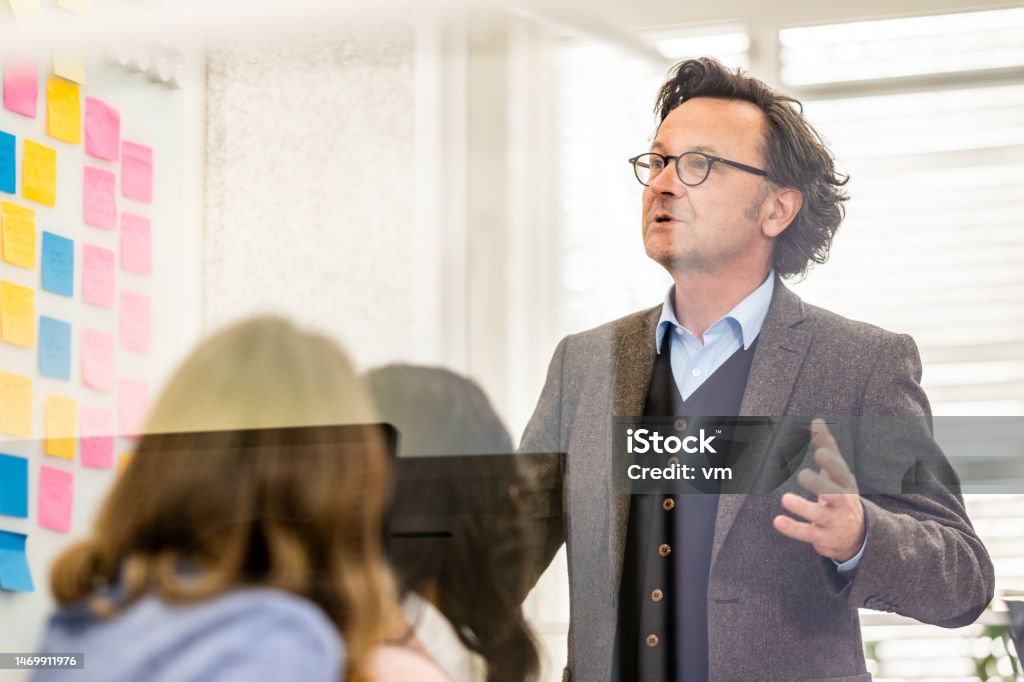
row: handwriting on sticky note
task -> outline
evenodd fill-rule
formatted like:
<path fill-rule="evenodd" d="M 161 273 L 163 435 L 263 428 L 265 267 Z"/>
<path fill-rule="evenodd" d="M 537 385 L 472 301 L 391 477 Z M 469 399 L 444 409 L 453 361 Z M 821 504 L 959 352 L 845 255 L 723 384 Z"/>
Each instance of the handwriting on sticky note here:
<path fill-rule="evenodd" d="M 37 116 L 38 94 L 38 64 L 30 60 L 20 60 L 16 61 L 7 61 L 4 66 L 4 107 L 11 111 L 33 118 Z"/>
<path fill-rule="evenodd" d="M 0 433 L 28 437 L 32 436 L 32 380 L 27 377 L 0 371 Z"/>
<path fill-rule="evenodd" d="M 26 547 L 27 535 L 8 531 L 0 531 L 0 589 L 8 591 L 34 592 L 34 586 L 27 558 Z"/>
<path fill-rule="evenodd" d="M 97 158 L 113 161 L 120 159 L 120 115 L 117 109 L 106 102 L 96 98 L 86 97 L 85 110 L 85 140 L 86 153 Z"/>
<path fill-rule="evenodd" d="M 112 391 L 114 384 L 114 347 L 112 334 L 92 329 L 83 329 L 81 339 L 81 367 L 83 383 L 88 387 L 103 391 Z"/>
<path fill-rule="evenodd" d="M 91 244 L 84 244 L 82 254 L 82 289 L 83 299 L 86 303 L 106 307 L 113 307 L 115 303 L 115 256 L 113 251 Z"/>
<path fill-rule="evenodd" d="M 118 381 L 118 431 L 121 436 L 134 437 L 141 433 L 148 410 L 149 402 L 149 388 L 147 383 L 138 381 L 122 379 Z"/>
<path fill-rule="evenodd" d="M 149 218 L 125 212 L 121 213 L 121 266 L 127 271 L 140 274 L 150 274 L 152 270 L 151 225 Z"/>
<path fill-rule="evenodd" d="M 0 281 L 0 331 L 3 341 L 25 347 L 34 347 L 36 339 L 35 334 L 35 290 L 6 281 Z"/>
<path fill-rule="evenodd" d="M 122 144 L 122 195 L 128 198 L 148 203 L 152 201 L 153 166 L 152 149 L 146 146 L 125 140 Z"/>
<path fill-rule="evenodd" d="M 27 199 L 52 207 L 56 205 L 57 167 L 57 157 L 56 150 L 45 145 L 26 139 L 23 144 L 22 179 L 22 195 Z"/>
<path fill-rule="evenodd" d="M 39 320 L 39 357 L 40 373 L 45 376 L 66 381 L 70 381 L 71 367 L 71 325 L 67 322 L 46 316 L 40 315 Z"/>
<path fill-rule="evenodd" d="M 77 430 L 77 405 L 75 400 L 67 397 L 51 394 L 46 397 L 44 419 L 45 426 L 44 435 L 44 450 L 46 454 L 67 459 L 74 459 Z"/>
<path fill-rule="evenodd" d="M 6 132 L 0 131 L 0 191 L 12 194 L 16 193 L 17 189 L 16 184 L 16 139 L 14 135 Z"/>
<path fill-rule="evenodd" d="M 81 105 L 78 85 L 55 77 L 48 77 L 47 82 L 47 134 L 53 138 L 74 144 L 81 143 Z"/>
<path fill-rule="evenodd" d="M 42 237 L 42 288 L 47 291 L 68 297 L 73 296 L 74 268 L 74 242 L 70 239 L 48 232 L 44 231 Z"/>
<path fill-rule="evenodd" d="M 94 226 L 112 230 L 116 228 L 117 220 L 116 193 L 116 179 L 114 173 L 107 170 L 86 166 L 84 170 L 83 181 L 83 214 L 85 223 Z"/>
<path fill-rule="evenodd" d="M 112 410 L 97 407 L 83 406 L 80 413 L 81 427 L 81 460 L 83 465 L 95 468 L 109 468 L 113 467 L 115 447 L 113 415 Z"/>
<path fill-rule="evenodd" d="M 26 518 L 28 514 L 28 462 L 26 458 L 4 454 L 0 454 L 0 515 L 6 515 L 15 517 Z"/>
<path fill-rule="evenodd" d="M 0 201 L 0 229 L 2 229 L 2 244 L 3 260 L 12 264 L 31 269 L 35 267 L 36 257 L 36 231 L 35 210 L 7 201 Z"/>
<path fill-rule="evenodd" d="M 151 300 L 149 296 L 129 291 L 122 291 L 120 295 L 121 308 L 120 313 L 120 342 L 123 349 L 147 353 L 151 350 Z"/>
<path fill-rule="evenodd" d="M 73 506 L 73 490 L 74 476 L 72 472 L 43 465 L 40 467 L 38 509 L 39 524 L 44 527 L 64 532 L 70 532 Z"/>

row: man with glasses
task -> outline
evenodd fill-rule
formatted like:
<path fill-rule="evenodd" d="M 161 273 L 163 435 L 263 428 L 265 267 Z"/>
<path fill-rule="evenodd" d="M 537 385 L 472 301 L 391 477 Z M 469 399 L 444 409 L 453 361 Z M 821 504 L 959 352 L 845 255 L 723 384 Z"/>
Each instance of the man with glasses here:
<path fill-rule="evenodd" d="M 857 608 L 895 611 L 922 621 L 952 627 L 972 623 L 994 594 L 991 561 L 967 518 L 951 469 L 930 434 L 929 405 L 920 387 L 921 363 L 913 339 L 844 318 L 804 303 L 781 282 L 825 261 L 844 212 L 846 179 L 835 171 L 832 155 L 804 117 L 797 101 L 707 58 L 679 63 L 661 90 L 656 107 L 660 123 L 649 151 L 628 159 L 643 189 L 641 228 L 645 252 L 669 271 L 674 283 L 662 305 L 563 339 L 555 352 L 540 400 L 523 437 L 522 451 L 567 451 L 562 524 L 549 540 L 544 559 L 567 540 L 571 597 L 570 658 L 566 679 L 677 682 L 748 680 L 870 680 L 863 657 Z M 699 417 L 786 417 L 800 426 L 808 456 L 792 458 L 792 437 L 780 426 L 740 458 L 761 494 L 727 484 L 703 488 L 705 494 L 629 494 L 615 484 L 622 455 L 615 417 L 672 417 L 678 434 L 692 433 Z M 895 478 L 895 492 L 925 491 L 929 494 L 862 495 L 867 457 Z M 832 417 L 904 417 L 892 433 L 883 433 L 863 419 L 837 420 Z M 779 462 L 796 465 L 779 479 Z M 678 456 L 664 461 L 678 469 Z"/>

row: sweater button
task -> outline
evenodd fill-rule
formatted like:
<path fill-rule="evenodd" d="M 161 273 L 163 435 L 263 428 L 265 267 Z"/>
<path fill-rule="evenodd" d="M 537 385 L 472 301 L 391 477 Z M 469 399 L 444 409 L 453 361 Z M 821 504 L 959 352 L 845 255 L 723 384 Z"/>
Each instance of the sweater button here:
<path fill-rule="evenodd" d="M 661 589 L 657 589 L 652 590 L 650 597 L 652 601 L 656 603 L 661 602 L 664 598 L 664 593 Z"/>
<path fill-rule="evenodd" d="M 649 634 L 646 638 L 645 643 L 649 648 L 653 648 L 657 647 L 660 641 L 656 634 Z"/>
<path fill-rule="evenodd" d="M 662 502 L 662 506 L 663 510 L 667 511 L 671 511 L 675 507 L 675 503 L 674 499 L 670 497 L 666 497 Z"/>
<path fill-rule="evenodd" d="M 658 552 L 659 556 L 664 557 L 668 557 L 671 553 L 672 550 L 670 545 L 666 544 L 661 544 L 658 548 Z"/>

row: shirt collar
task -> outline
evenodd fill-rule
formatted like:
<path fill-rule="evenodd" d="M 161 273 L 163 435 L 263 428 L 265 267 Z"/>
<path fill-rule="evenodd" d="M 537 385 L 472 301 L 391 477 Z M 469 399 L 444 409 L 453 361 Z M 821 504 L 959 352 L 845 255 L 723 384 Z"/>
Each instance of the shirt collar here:
<path fill-rule="evenodd" d="M 719 320 L 729 320 L 739 327 L 742 345 L 746 351 L 759 334 L 771 302 L 774 290 L 774 270 L 771 270 L 764 282 Z M 680 327 L 674 311 L 674 300 L 675 290 L 674 285 L 668 289 L 656 330 L 656 352 L 660 354 L 663 337 L 669 327 Z"/>

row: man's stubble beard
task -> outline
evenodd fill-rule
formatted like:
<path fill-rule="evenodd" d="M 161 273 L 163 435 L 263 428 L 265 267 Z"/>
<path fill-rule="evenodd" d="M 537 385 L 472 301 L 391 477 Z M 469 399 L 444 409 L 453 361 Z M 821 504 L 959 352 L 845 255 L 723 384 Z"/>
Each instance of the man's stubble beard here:
<path fill-rule="evenodd" d="M 715 264 L 717 259 L 711 257 L 707 254 L 702 254 L 696 249 L 691 248 L 687 249 L 685 243 L 682 249 L 671 249 L 652 254 L 647 250 L 645 233 L 645 250 L 648 256 L 664 268 L 671 275 L 682 272 L 696 272 L 705 271 L 712 274 L 716 269 Z M 744 212 L 744 218 L 751 221 L 756 221 L 771 189 L 768 182 L 763 182 L 758 194 Z M 692 223 L 685 221 L 682 225 L 692 227 Z M 658 207 L 652 206 L 651 213 Z"/>

